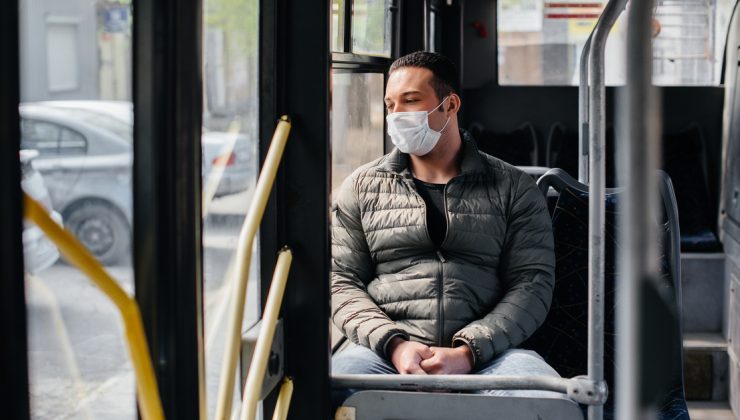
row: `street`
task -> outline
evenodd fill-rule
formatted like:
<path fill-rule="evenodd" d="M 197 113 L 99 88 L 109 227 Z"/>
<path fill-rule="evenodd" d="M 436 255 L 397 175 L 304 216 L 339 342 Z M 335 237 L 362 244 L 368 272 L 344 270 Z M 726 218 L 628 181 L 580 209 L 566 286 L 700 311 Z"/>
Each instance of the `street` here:
<path fill-rule="evenodd" d="M 123 326 L 115 307 L 99 289 L 77 269 L 60 260 L 56 264 L 36 275 L 26 277 L 32 417 L 36 419 L 136 419 L 134 377 L 123 336 Z M 204 295 L 207 402 L 211 416 L 214 410 L 227 324 L 227 291 L 223 281 L 230 268 L 237 243 L 239 227 L 243 218 L 234 213 L 216 213 L 204 226 Z M 255 250 L 248 289 L 247 307 L 245 319 L 252 321 L 257 319 L 259 311 L 256 305 L 250 304 L 257 296 L 256 274 L 258 269 L 258 250 Z M 133 270 L 131 266 L 105 267 L 127 293 L 133 294 Z M 240 213 L 243 209 L 246 193 L 214 201 L 213 211 L 218 212 L 220 205 L 234 210 L 237 202 Z"/>

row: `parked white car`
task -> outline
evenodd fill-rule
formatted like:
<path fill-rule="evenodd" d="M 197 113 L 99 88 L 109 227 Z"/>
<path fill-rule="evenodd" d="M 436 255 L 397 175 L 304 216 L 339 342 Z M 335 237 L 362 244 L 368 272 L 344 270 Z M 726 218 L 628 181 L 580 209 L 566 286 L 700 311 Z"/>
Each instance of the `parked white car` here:
<path fill-rule="evenodd" d="M 34 167 L 44 175 L 54 208 L 61 212 L 66 225 L 103 264 L 108 265 L 119 263 L 131 254 L 132 210 L 133 114 L 131 102 L 105 101 L 52 101 L 48 102 L 24 103 L 20 106 L 22 141 L 22 148 L 38 150 L 39 154 Z M 204 132 L 202 140 L 203 153 L 203 173 L 208 174 L 217 162 L 223 162 L 225 168 L 215 192 L 216 197 L 244 191 L 248 187 L 250 171 L 254 171 L 252 145 L 243 134 L 236 136 L 232 153 L 224 156 L 222 151 L 230 137 L 224 132 Z"/>
<path fill-rule="evenodd" d="M 25 221 L 22 236 L 25 269 L 28 273 L 35 274 L 54 264 L 59 258 L 59 251 L 50 240 L 44 235 L 43 231 L 31 222 Z M 51 201 L 43 179 L 40 173 L 33 168 L 33 160 L 39 153 L 32 150 L 20 150 L 20 158 L 22 175 L 21 182 L 21 187 L 24 192 L 43 205 L 51 212 L 52 218 L 62 225 L 62 219 L 59 213 L 52 210 Z"/>

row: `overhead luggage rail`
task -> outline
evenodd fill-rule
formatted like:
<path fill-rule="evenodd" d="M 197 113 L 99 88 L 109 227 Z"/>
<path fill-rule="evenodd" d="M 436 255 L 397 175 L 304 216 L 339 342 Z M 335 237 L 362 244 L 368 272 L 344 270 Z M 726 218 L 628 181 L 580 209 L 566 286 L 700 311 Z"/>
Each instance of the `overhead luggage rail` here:
<path fill-rule="evenodd" d="M 44 207 L 24 192 L 23 194 L 25 218 L 34 222 L 54 243 L 67 260 L 87 275 L 116 306 L 124 324 L 126 339 L 136 377 L 137 394 L 141 415 L 144 420 L 158 420 L 164 418 L 158 387 L 138 305 L 135 299 L 131 298 L 105 270 L 100 264 L 73 235 L 54 221 L 46 211 Z"/>
<path fill-rule="evenodd" d="M 233 391 L 240 344 L 241 332 L 246 295 L 246 290 L 251 262 L 253 243 L 257 234 L 287 141 L 291 126 L 288 116 L 282 116 L 277 125 L 258 180 L 249 210 L 241 229 L 235 256 L 236 266 L 234 271 L 235 281 L 232 286 L 230 314 L 227 332 L 227 340 L 224 358 L 222 364 L 216 413 L 216 419 L 225 420 L 231 418 Z"/>

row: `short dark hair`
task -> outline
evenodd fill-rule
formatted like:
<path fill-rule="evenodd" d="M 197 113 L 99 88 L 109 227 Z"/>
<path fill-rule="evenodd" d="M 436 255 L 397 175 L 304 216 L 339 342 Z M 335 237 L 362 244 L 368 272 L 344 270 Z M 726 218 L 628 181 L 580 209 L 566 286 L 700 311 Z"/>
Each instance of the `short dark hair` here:
<path fill-rule="evenodd" d="M 441 100 L 451 94 L 459 92 L 459 78 L 456 66 L 446 57 L 437 53 L 422 51 L 417 51 L 401 57 L 394 61 L 391 65 L 389 71 L 389 75 L 396 70 L 405 67 L 416 67 L 428 69 L 432 72 L 433 76 L 431 84 L 439 100 Z"/>

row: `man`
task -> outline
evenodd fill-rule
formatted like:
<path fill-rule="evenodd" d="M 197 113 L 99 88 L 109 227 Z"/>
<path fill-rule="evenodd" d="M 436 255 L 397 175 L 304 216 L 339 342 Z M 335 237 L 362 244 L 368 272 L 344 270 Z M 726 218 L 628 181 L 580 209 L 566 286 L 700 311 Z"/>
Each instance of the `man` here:
<path fill-rule="evenodd" d="M 510 165 L 478 151 L 472 138 L 458 128 L 457 114 L 461 106 L 456 68 L 448 59 L 435 53 L 417 52 L 397 59 L 390 68 L 385 97 L 388 132 L 397 148 L 389 154 L 356 170 L 341 186 L 332 209 L 332 270 L 331 281 L 333 322 L 353 344 L 332 358 L 332 373 L 466 374 L 471 373 L 513 375 L 559 375 L 534 352 L 512 349 L 528 338 L 544 320 L 549 309 L 554 281 L 554 256 L 551 224 L 544 199 L 531 178 Z"/>

